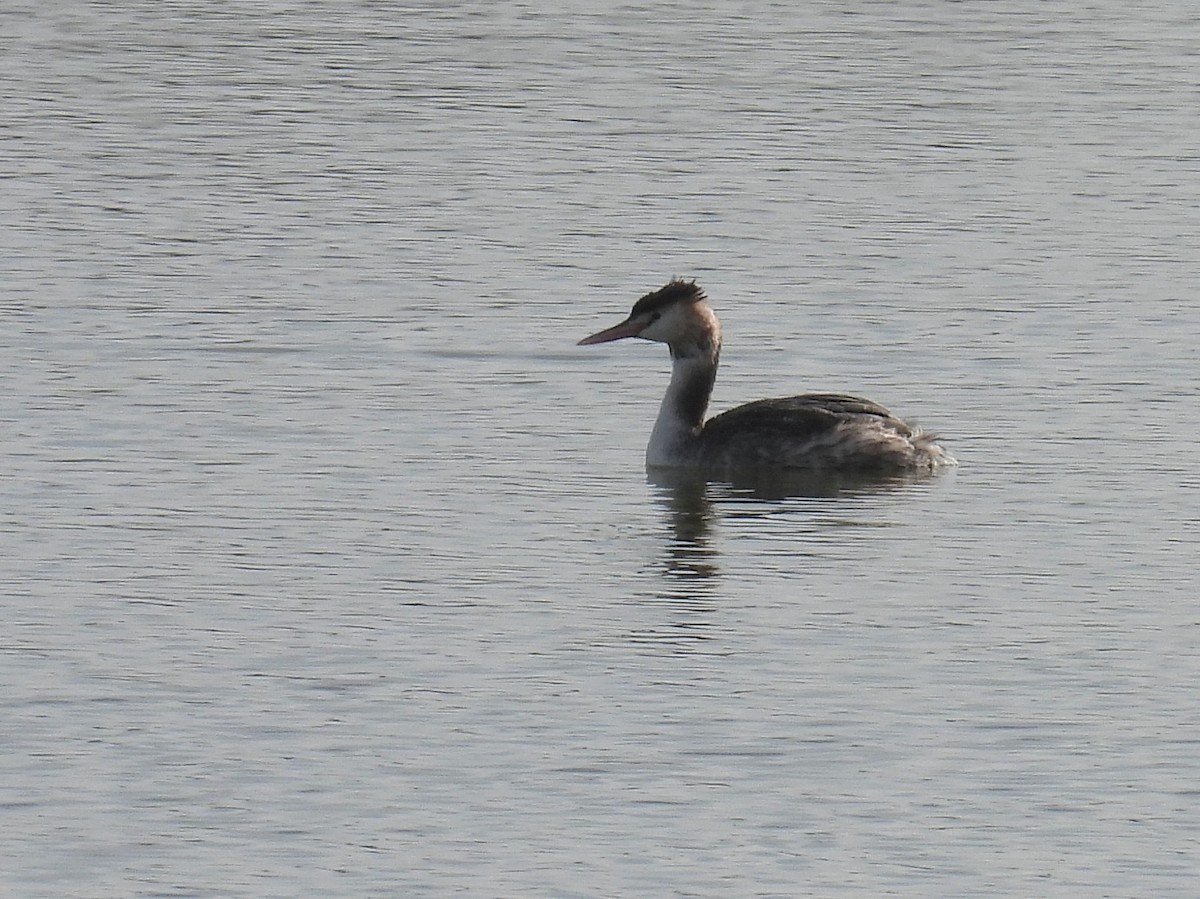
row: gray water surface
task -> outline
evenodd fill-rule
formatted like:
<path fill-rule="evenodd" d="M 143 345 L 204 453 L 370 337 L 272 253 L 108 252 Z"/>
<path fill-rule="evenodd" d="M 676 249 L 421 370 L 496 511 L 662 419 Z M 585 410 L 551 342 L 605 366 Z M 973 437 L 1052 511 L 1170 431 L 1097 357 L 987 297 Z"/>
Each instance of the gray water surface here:
<path fill-rule="evenodd" d="M 8 4 L 1 13 L 0 330 L 2 700 L 0 886 L 21 897 L 564 896 L 1193 896 L 1200 874 L 1200 614 L 1197 610 L 1200 169 L 1195 10 L 1188 4 L 1092 4 L 1082 11 L 1010 0 L 985 4 L 362 4 Z M 699 278 L 722 317 L 727 337 L 713 411 L 763 396 L 829 389 L 865 395 L 941 434 L 961 467 L 932 479 L 882 485 L 708 484 L 646 476 L 641 457 L 668 371 L 661 346 L 573 346 L 673 275 Z"/>

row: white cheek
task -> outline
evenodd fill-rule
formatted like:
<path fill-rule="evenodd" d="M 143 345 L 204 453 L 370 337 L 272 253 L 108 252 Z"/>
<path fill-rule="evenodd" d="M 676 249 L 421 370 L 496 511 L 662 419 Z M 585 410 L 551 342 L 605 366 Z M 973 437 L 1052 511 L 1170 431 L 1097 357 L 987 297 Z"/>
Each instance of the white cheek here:
<path fill-rule="evenodd" d="M 640 338 L 662 342 L 667 340 L 667 330 L 664 326 L 664 320 L 660 319 L 652 322 L 639 333 Z"/>
<path fill-rule="evenodd" d="M 642 332 L 642 336 L 652 340 L 667 342 L 678 337 L 684 329 L 685 323 L 676 310 L 672 309 L 663 313 Z"/>

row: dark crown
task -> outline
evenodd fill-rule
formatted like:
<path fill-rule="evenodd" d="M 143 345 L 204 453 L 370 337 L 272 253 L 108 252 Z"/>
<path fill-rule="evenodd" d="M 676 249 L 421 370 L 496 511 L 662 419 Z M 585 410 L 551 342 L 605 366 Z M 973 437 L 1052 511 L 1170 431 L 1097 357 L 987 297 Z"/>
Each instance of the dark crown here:
<path fill-rule="evenodd" d="M 681 279 L 673 279 L 663 287 L 645 295 L 636 302 L 630 316 L 634 316 L 659 310 L 676 303 L 683 302 L 693 303 L 702 301 L 706 298 L 701 288 L 694 281 L 685 281 Z"/>

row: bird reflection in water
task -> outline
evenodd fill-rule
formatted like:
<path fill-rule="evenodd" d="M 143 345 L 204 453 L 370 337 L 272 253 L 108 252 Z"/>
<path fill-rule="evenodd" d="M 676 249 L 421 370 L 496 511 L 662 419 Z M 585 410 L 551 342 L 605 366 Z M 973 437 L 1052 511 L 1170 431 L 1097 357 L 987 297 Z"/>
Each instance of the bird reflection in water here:
<path fill-rule="evenodd" d="M 715 473 L 670 467 L 649 467 L 647 471 L 647 481 L 660 491 L 660 499 L 666 508 L 670 538 L 667 542 L 665 572 L 669 578 L 690 582 L 717 577 L 720 572 L 716 551 L 710 541 L 713 524 L 722 517 L 722 507 L 749 502 L 765 503 L 755 515 L 765 517 L 797 508 L 790 500 L 833 499 L 899 488 L 929 476 L 920 474 L 880 475 L 771 469 Z M 747 513 L 743 507 L 738 514 L 743 518 Z"/>
<path fill-rule="evenodd" d="M 638 642 L 669 648 L 673 652 L 694 652 L 704 645 L 704 652 L 726 652 L 723 641 L 711 642 L 718 635 L 717 614 L 721 569 L 714 531 L 722 521 L 757 519 L 808 511 L 816 515 L 827 513 L 838 498 L 898 488 L 916 480 L 918 476 L 870 476 L 778 470 L 709 474 L 693 469 L 648 467 L 647 482 L 658 491 L 658 498 L 664 507 L 667 530 L 663 547 L 662 582 L 656 594 L 664 609 L 664 616 L 655 627 L 630 635 Z"/>

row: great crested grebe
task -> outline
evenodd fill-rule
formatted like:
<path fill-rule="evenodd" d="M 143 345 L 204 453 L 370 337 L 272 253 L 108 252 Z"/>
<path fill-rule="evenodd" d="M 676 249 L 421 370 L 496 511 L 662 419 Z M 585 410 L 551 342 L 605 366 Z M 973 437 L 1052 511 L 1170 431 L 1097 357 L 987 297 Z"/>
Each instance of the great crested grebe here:
<path fill-rule="evenodd" d="M 583 346 L 634 337 L 668 344 L 673 364 L 671 378 L 647 447 L 646 462 L 649 467 L 688 467 L 727 470 L 773 468 L 888 474 L 927 471 L 955 462 L 928 434 L 898 418 L 877 403 L 847 395 L 813 394 L 756 401 L 731 409 L 708 420 L 704 418 L 717 373 L 721 343 L 720 324 L 698 284 L 676 279 L 637 300 L 627 320 L 578 341 Z"/>

